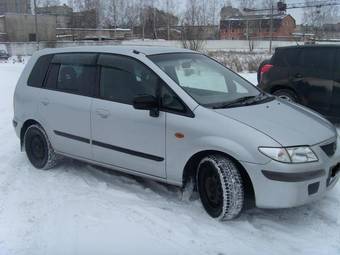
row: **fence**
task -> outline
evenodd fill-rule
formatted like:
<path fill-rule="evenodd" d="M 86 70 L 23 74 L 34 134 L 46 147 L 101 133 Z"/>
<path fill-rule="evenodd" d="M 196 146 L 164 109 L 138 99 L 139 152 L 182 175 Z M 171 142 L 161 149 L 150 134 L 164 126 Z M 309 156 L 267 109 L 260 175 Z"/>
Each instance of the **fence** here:
<path fill-rule="evenodd" d="M 49 48 L 72 47 L 76 46 L 115 45 L 128 45 L 132 46 L 136 45 L 151 46 L 161 46 L 178 47 L 182 47 L 181 41 L 152 40 L 143 40 L 139 39 L 137 40 L 115 41 L 66 41 L 44 42 L 39 42 L 39 49 Z M 245 51 L 249 51 L 249 41 L 245 40 L 209 40 L 205 42 L 205 51 L 236 51 L 240 52 Z M 12 42 L 8 43 L 0 43 L 0 49 L 5 49 L 11 56 L 26 55 L 32 55 L 38 48 L 36 42 L 26 42 L 22 43 L 18 42 Z M 269 41 L 251 41 L 253 48 L 255 52 L 264 52 L 268 51 L 269 45 Z M 297 42 L 287 41 L 273 41 L 273 48 L 293 45 L 297 45 Z"/>

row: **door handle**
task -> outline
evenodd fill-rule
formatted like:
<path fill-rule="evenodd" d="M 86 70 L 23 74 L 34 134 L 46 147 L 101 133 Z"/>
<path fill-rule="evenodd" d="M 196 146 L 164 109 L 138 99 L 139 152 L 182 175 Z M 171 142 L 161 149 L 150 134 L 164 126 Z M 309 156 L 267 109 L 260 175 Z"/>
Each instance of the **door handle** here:
<path fill-rule="evenodd" d="M 109 117 L 108 116 L 110 115 L 110 113 L 108 110 L 102 109 L 97 109 L 96 112 L 96 114 L 100 116 L 100 117 L 105 119 Z"/>
<path fill-rule="evenodd" d="M 45 106 L 47 106 L 49 104 L 49 100 L 45 98 L 43 99 L 42 99 L 41 103 Z"/>

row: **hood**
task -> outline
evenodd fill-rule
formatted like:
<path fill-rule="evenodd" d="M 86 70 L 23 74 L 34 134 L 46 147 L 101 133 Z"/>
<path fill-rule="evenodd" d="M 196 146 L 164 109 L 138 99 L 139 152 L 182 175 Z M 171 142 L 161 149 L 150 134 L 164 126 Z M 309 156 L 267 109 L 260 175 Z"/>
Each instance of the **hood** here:
<path fill-rule="evenodd" d="M 216 109 L 215 111 L 220 114 L 238 121 L 247 125 L 269 136 L 283 146 L 310 145 L 314 145 L 336 136 L 336 130 L 333 125 L 318 114 L 313 111 L 298 105 L 279 100 L 273 100 L 273 101 L 266 103 L 255 105 L 221 109 Z"/>

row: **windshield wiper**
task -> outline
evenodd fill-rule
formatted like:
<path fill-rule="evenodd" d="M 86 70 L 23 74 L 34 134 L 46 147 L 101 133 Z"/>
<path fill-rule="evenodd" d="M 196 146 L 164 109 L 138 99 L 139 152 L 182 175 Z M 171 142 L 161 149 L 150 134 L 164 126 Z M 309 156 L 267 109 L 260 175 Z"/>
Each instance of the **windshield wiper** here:
<path fill-rule="evenodd" d="M 257 104 L 264 101 L 269 101 L 273 99 L 275 97 L 270 96 L 267 94 L 263 92 L 255 96 L 248 96 L 239 98 L 227 103 L 215 106 L 212 108 L 215 109 L 226 108 L 241 105 L 250 105 Z"/>
<path fill-rule="evenodd" d="M 249 100 L 252 99 L 253 99 L 257 96 L 245 96 L 247 97 L 243 97 L 239 98 L 227 103 L 218 105 L 217 106 L 213 106 L 213 109 L 227 108 L 232 106 L 244 103 Z"/>

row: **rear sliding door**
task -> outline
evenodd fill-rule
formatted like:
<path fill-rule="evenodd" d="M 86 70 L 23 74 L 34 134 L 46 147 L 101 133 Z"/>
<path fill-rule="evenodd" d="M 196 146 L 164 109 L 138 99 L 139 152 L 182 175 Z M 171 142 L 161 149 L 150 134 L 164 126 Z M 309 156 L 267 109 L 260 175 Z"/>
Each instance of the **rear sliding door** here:
<path fill-rule="evenodd" d="M 44 86 L 46 88 L 41 90 L 40 95 L 39 113 L 49 131 L 50 138 L 55 150 L 64 153 L 71 155 L 88 159 L 92 159 L 92 155 L 90 143 L 91 135 L 91 122 L 90 115 L 92 99 L 91 96 L 93 92 L 96 81 L 97 68 L 96 65 L 97 54 L 74 54 L 56 54 L 53 58 L 48 71 Z"/>

